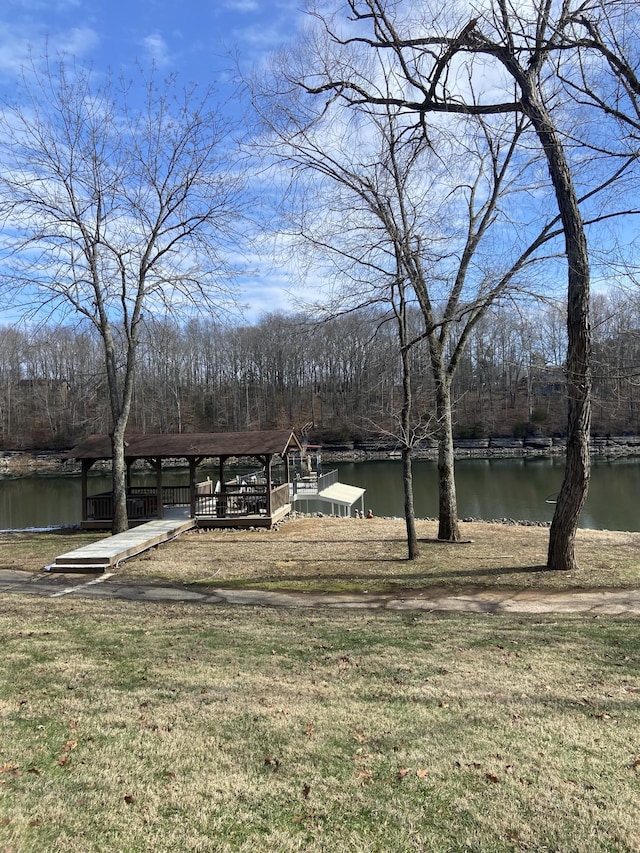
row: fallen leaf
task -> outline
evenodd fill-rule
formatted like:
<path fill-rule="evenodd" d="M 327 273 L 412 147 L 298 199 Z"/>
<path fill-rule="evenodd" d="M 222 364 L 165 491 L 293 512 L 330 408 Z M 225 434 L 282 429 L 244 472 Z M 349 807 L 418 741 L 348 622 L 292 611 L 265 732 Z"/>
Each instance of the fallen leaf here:
<path fill-rule="evenodd" d="M 12 772 L 19 769 L 19 765 L 12 763 L 7 763 L 0 767 L 0 773 L 7 773 Z"/>
<path fill-rule="evenodd" d="M 63 766 L 67 764 L 69 761 L 70 757 L 69 753 L 67 753 L 60 755 L 57 759 L 57 763 L 59 766 Z"/>
<path fill-rule="evenodd" d="M 490 782 L 495 783 L 499 783 L 500 779 L 495 775 L 491 773 L 485 773 L 485 779 Z"/>
<path fill-rule="evenodd" d="M 126 804 L 130 805 L 135 803 L 135 798 L 131 795 L 125 795 L 123 799 Z"/>
<path fill-rule="evenodd" d="M 311 737 L 313 733 L 314 729 L 314 725 L 310 722 L 307 726 L 306 731 L 307 737 Z"/>
<path fill-rule="evenodd" d="M 428 770 L 424 769 L 420 769 L 416 771 L 416 774 L 418 778 L 425 778 L 428 774 Z"/>
<path fill-rule="evenodd" d="M 264 760 L 265 766 L 269 766 L 275 771 L 279 770 L 280 765 L 280 761 L 276 758 L 272 756 L 267 755 Z"/>
<path fill-rule="evenodd" d="M 77 746 L 79 741 L 75 740 L 70 740 L 64 745 L 63 749 L 64 751 L 69 752 L 73 751 Z"/>
<path fill-rule="evenodd" d="M 406 777 L 409 772 L 409 768 L 400 768 L 397 773 L 397 779 L 401 781 L 402 780 Z"/>
<path fill-rule="evenodd" d="M 372 771 L 367 769 L 363 769 L 358 772 L 357 777 L 363 785 L 372 780 Z"/>
<path fill-rule="evenodd" d="M 28 822 L 29 827 L 38 827 L 42 825 L 42 820 L 38 818 L 33 819 Z"/>
<path fill-rule="evenodd" d="M 306 799 L 308 798 L 310 793 L 311 787 L 308 783 L 303 786 L 302 793 L 303 797 Z"/>

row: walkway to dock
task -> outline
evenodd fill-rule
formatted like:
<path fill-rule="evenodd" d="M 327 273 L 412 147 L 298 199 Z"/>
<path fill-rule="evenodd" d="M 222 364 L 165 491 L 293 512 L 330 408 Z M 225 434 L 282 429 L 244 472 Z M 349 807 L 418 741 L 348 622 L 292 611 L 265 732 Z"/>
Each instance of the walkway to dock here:
<path fill-rule="evenodd" d="M 117 566 L 121 561 L 136 555 L 150 548 L 174 538 L 181 533 L 197 525 L 193 518 L 173 518 L 157 519 L 135 527 L 122 533 L 107 537 L 96 542 L 58 556 L 52 565 L 48 567 L 49 571 L 67 572 L 76 571 L 106 571 Z"/>

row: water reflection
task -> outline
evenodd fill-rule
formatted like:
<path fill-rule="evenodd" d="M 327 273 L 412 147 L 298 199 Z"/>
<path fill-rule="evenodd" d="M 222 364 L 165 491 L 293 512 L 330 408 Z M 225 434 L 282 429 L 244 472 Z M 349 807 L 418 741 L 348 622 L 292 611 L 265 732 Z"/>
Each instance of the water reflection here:
<path fill-rule="evenodd" d="M 550 502 L 560 488 L 564 471 L 564 460 L 537 457 L 532 459 L 467 459 L 456 462 L 456 476 L 460 516 L 490 519 L 505 518 L 551 521 L 555 505 Z M 0 480 L 0 529 L 55 526 L 78 523 L 80 518 L 81 485 L 79 476 L 35 477 Z M 616 460 L 594 460 L 590 493 L 581 521 L 581 527 L 640 531 L 640 459 L 629 457 Z M 325 467 L 338 467 L 340 480 L 366 489 L 365 503 L 378 515 L 402 516 L 403 498 L 401 465 L 398 461 L 345 463 Z M 437 469 L 434 461 L 417 461 L 414 465 L 414 483 L 416 514 L 420 517 L 436 517 L 438 512 L 437 495 Z M 109 478 L 101 474 L 89 477 L 89 493 L 109 489 Z M 186 482 L 187 469 L 164 472 L 163 481 L 168 485 Z M 155 484 L 155 474 L 149 473 L 135 475 L 134 484 Z M 203 470 L 199 472 L 203 477 L 213 472 Z"/>
<path fill-rule="evenodd" d="M 542 457 L 529 459 L 465 459 L 456 462 L 456 481 L 460 516 L 488 519 L 508 518 L 550 522 L 554 511 L 554 499 L 561 486 L 564 470 L 564 460 Z M 637 457 L 614 460 L 593 460 L 591 485 L 587 504 L 581 518 L 581 527 L 640 531 L 640 513 L 637 506 L 640 493 L 640 461 Z M 366 501 L 378 515 L 401 515 L 403 505 L 401 468 L 398 462 L 370 462 L 339 464 L 340 479 L 367 489 Z M 416 513 L 419 517 L 437 517 L 437 463 L 430 461 L 417 461 L 414 465 L 414 490 Z"/>

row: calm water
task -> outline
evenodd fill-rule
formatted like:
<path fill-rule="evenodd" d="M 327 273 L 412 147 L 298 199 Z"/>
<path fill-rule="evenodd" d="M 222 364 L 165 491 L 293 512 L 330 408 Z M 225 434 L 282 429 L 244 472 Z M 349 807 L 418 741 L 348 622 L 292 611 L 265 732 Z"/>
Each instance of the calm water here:
<path fill-rule="evenodd" d="M 546 501 L 557 493 L 563 477 L 563 460 L 537 458 L 527 459 L 461 460 L 455 463 L 460 517 L 470 516 L 486 519 L 507 517 L 522 520 L 551 521 L 554 505 Z M 34 477 L 0 480 L 0 529 L 53 526 L 79 523 L 81 488 L 79 476 L 60 477 Z M 581 522 L 582 527 L 640 531 L 640 458 L 612 461 L 594 460 L 589 498 Z M 365 505 L 377 515 L 403 516 L 402 478 L 400 461 L 326 464 L 324 468 L 338 467 L 340 481 L 366 488 Z M 435 462 L 419 461 L 414 464 L 414 485 L 417 517 L 437 517 L 437 475 Z M 89 482 L 89 493 L 109 489 L 109 479 L 94 475 Z M 165 484 L 185 482 L 187 470 L 166 472 L 164 479 Z M 155 483 L 154 475 L 139 476 L 134 483 Z"/>

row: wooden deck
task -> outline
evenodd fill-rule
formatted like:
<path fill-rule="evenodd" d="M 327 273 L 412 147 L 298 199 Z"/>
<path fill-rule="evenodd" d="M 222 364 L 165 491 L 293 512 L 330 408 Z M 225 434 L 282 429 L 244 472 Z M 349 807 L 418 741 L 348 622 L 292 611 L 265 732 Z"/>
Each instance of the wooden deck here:
<path fill-rule="evenodd" d="M 195 520 L 187 518 L 168 518 L 154 520 L 137 526 L 123 533 L 117 534 L 58 556 L 54 562 L 48 569 L 52 571 L 64 572 L 81 571 L 105 571 L 116 567 L 119 563 L 148 549 L 171 539 L 183 532 L 196 526 Z"/>
<path fill-rule="evenodd" d="M 202 528 L 257 527 L 271 527 L 291 512 L 290 486 L 287 482 L 271 489 L 268 495 L 268 484 L 250 485 L 227 483 L 223 492 L 214 492 L 214 485 L 210 480 L 196 485 L 196 493 L 191 503 L 189 486 L 163 486 L 160 493 L 163 503 L 161 515 L 163 519 L 180 517 L 187 518 L 192 510 L 195 523 Z M 145 486 L 141 487 L 129 487 L 127 494 L 127 510 L 130 526 L 141 525 L 157 518 L 159 496 L 156 488 Z M 111 528 L 113 515 L 113 497 L 111 491 L 85 497 L 84 510 L 81 526 L 82 530 L 102 530 Z"/>

